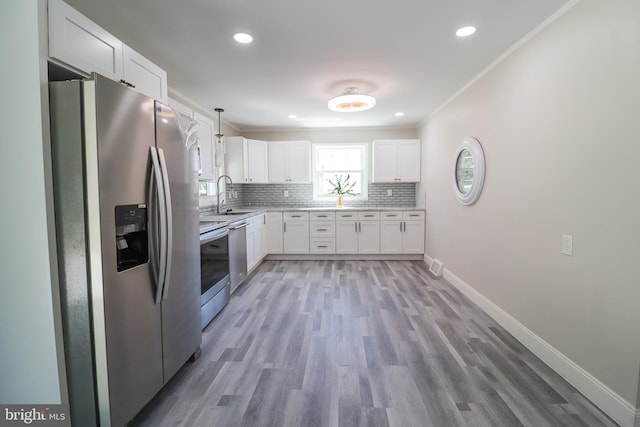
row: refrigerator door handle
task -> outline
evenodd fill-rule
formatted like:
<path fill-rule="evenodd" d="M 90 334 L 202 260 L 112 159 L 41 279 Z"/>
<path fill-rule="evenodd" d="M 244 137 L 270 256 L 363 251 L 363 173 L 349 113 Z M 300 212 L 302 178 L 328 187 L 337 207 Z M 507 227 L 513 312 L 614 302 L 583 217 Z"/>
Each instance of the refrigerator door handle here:
<path fill-rule="evenodd" d="M 155 208 L 158 209 L 160 220 L 156 232 L 160 235 L 158 240 L 160 252 L 159 257 L 159 268 L 153 273 L 156 280 L 155 304 L 160 303 L 165 279 L 167 265 L 166 262 L 166 225 L 167 223 L 165 205 L 166 207 L 164 184 L 160 167 L 160 163 L 157 151 L 155 147 L 150 147 L 150 154 L 152 162 L 152 177 L 155 183 L 157 200 L 157 204 Z"/>
<path fill-rule="evenodd" d="M 171 195 L 167 166 L 163 150 L 158 148 L 158 154 L 162 171 L 163 184 L 166 208 L 166 221 L 165 225 L 167 234 L 166 235 L 165 253 L 166 267 L 162 295 L 163 300 L 167 298 L 170 281 L 171 268 L 172 264 L 173 244 L 173 229 Z"/>

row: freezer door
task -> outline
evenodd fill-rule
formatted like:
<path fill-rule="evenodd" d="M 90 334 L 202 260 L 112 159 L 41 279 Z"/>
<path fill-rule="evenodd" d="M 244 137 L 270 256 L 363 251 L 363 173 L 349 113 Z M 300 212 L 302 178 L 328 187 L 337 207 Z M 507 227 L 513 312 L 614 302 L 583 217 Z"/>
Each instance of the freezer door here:
<path fill-rule="evenodd" d="M 163 386 L 161 308 L 154 300 L 155 291 L 149 261 L 118 272 L 118 253 L 125 244 L 136 244 L 133 239 L 122 243 L 122 213 L 115 207 L 138 206 L 139 210 L 130 215 L 145 215 L 150 171 L 149 148 L 155 144 L 154 111 L 154 100 L 113 81 L 96 75 L 93 82 L 85 82 L 85 120 L 87 153 L 86 166 L 89 181 L 93 170 L 97 171 L 98 188 L 87 187 L 89 227 L 94 243 L 97 235 L 91 228 L 99 222 L 99 235 L 101 250 L 102 283 L 100 288 L 93 287 L 94 306 L 100 304 L 101 294 L 104 302 L 104 332 L 111 424 L 116 426 L 128 423 Z M 92 200 L 96 200 L 99 206 L 97 215 L 92 214 Z M 91 157 L 91 144 L 96 144 L 97 149 L 95 157 Z M 100 324 L 96 323 L 96 333 L 100 334 Z M 99 323 L 99 316 L 94 317 Z M 97 375 L 103 374 L 99 369 Z"/>
<path fill-rule="evenodd" d="M 170 212 L 172 232 L 171 245 L 168 256 L 170 263 L 161 305 L 163 332 L 163 344 L 164 380 L 168 381 L 187 360 L 191 355 L 198 351 L 201 343 L 200 294 L 200 268 L 197 157 L 195 146 L 189 147 L 178 124 L 176 112 L 166 105 L 156 102 L 155 109 L 156 142 L 158 153 L 163 155 L 169 183 Z"/>

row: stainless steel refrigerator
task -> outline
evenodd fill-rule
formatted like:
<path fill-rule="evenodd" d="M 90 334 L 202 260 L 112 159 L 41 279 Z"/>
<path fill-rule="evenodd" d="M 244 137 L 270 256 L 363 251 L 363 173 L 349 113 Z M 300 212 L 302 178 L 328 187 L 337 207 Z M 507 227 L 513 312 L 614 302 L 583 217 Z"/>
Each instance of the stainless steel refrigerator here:
<path fill-rule="evenodd" d="M 120 84 L 94 74 L 90 80 L 49 83 L 55 208 L 64 341 L 72 425 L 121 426 L 127 424 L 154 396 L 190 357 L 198 357 L 201 341 L 200 316 L 200 276 L 196 152 L 187 142 L 172 109 Z"/>

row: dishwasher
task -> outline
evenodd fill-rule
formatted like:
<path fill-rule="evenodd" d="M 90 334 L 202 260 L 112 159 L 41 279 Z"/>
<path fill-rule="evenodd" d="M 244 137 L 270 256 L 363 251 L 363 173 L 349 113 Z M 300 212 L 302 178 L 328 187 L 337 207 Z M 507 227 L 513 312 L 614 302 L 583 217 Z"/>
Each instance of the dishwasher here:
<path fill-rule="evenodd" d="M 246 231 L 247 223 L 243 220 L 232 222 L 229 226 L 229 259 L 230 281 L 230 288 L 231 294 L 243 282 L 247 275 L 247 256 Z"/>

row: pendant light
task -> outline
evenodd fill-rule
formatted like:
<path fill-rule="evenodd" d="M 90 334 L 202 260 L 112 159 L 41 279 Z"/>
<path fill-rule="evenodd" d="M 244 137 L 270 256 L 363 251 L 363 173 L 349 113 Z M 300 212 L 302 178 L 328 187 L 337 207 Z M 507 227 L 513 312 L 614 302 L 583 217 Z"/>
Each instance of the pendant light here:
<path fill-rule="evenodd" d="M 223 108 L 217 108 L 213 109 L 218 113 L 218 133 L 215 134 L 217 144 L 222 142 L 223 135 L 224 136 L 221 131 L 221 120 L 220 118 L 221 112 L 225 112 Z"/>
<path fill-rule="evenodd" d="M 347 87 L 342 95 L 332 98 L 328 103 L 328 108 L 333 111 L 342 112 L 353 112 L 364 111 L 374 107 L 376 104 L 376 100 L 371 96 L 358 93 L 358 89 L 355 87 Z"/>

